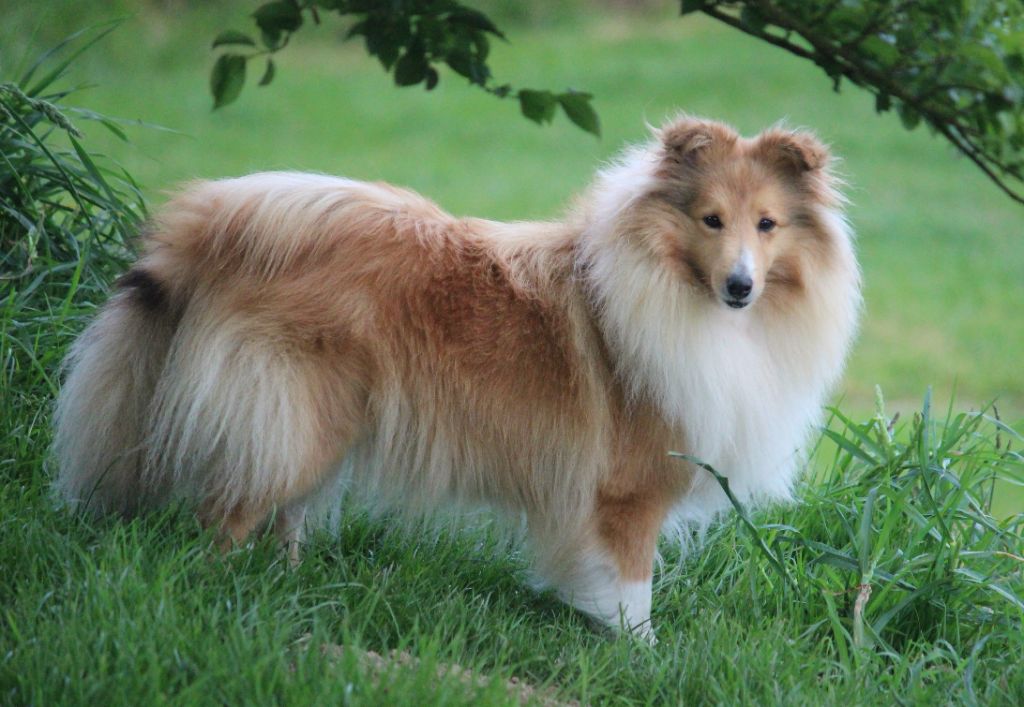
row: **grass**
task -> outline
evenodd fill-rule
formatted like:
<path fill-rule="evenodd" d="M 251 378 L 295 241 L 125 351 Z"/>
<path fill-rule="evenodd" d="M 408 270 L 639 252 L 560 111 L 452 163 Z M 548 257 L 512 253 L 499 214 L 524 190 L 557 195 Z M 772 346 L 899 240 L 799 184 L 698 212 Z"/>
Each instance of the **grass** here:
<path fill-rule="evenodd" d="M 992 423 L 974 415 L 915 421 L 888 437 L 885 417 L 848 428 L 824 478 L 803 488 L 801 505 L 756 513 L 750 527 L 731 520 L 713 528 L 701 551 L 682 559 L 670 545 L 656 582 L 654 619 L 661 641 L 656 648 L 603 636 L 553 598 L 524 589 L 525 562 L 484 528 L 457 533 L 402 535 L 383 522 L 350 513 L 335 534 L 318 533 L 308 545 L 302 565 L 292 571 L 269 540 L 220 558 L 186 509 L 176 508 L 141 519 L 92 521 L 53 508 L 44 469 L 48 391 L 35 385 L 35 415 L 4 421 L 9 454 L 0 491 L 0 552 L 6 572 L 0 587 L 4 629 L 0 636 L 0 699 L 8 703 L 281 703 L 505 704 L 517 701 L 503 686 L 517 677 L 562 700 L 598 703 L 949 703 L 1018 704 L 1024 695 L 1021 519 L 998 522 L 986 512 L 995 475 L 1024 482 L 1024 460 L 1005 445 L 1022 441 L 1004 429 L 997 448 Z M 420 662 L 367 671 L 359 651 L 405 651 Z M 455 663 L 483 677 L 484 685 L 468 684 L 447 671 Z M 340 645 L 347 649 L 340 659 L 317 647 Z M 43 336 L 40 351 L 54 342 Z"/>
<path fill-rule="evenodd" d="M 846 159 L 868 289 L 865 329 L 846 380 L 843 410 L 857 409 L 856 422 L 837 411 L 805 478 L 800 504 L 735 515 L 711 530 L 700 550 L 684 557 L 669 544 L 656 580 L 654 620 L 661 642 L 654 648 L 601 635 L 553 598 L 524 588 L 526 560 L 488 527 L 404 534 L 352 510 L 336 531 L 313 536 L 300 567 L 291 571 L 269 540 L 220 558 L 185 507 L 133 520 L 89 520 L 56 509 L 49 495 L 50 408 L 63 352 L 103 296 L 116 260 L 106 250 L 38 251 L 32 276 L 4 283 L 0 307 L 0 703 L 284 703 L 506 704 L 519 701 L 505 686 L 515 676 L 558 699 L 583 703 L 1020 704 L 1024 699 L 1024 544 L 1018 495 L 998 494 L 1024 485 L 1023 439 L 988 415 L 932 411 L 932 402 L 914 402 L 929 383 L 948 393 L 958 377 L 961 400 L 973 404 L 1000 395 L 1004 417 L 1021 417 L 1024 388 L 1016 368 L 1021 336 L 1019 212 L 938 143 L 873 116 L 863 95 L 831 96 L 815 71 L 705 23 L 611 22 L 514 32 L 515 45 L 501 50 L 495 70 L 528 86 L 582 83 L 599 95 L 606 138 L 600 143 L 562 123 L 541 130 L 512 115 L 514 108 L 448 82 L 437 96 L 391 89 L 355 48 L 336 52 L 315 41 L 286 57 L 272 90 L 248 89 L 237 109 L 210 115 L 203 82 L 208 36 L 222 17 L 145 15 L 114 35 L 107 57 L 86 58 L 79 69 L 101 85 L 88 94 L 87 107 L 185 130 L 190 136 L 138 130 L 130 146 L 87 131 L 86 147 L 101 146 L 136 176 L 153 199 L 174 180 L 274 167 L 317 169 L 410 184 L 456 211 L 496 217 L 550 216 L 622 140 L 640 138 L 639 114 L 654 120 L 676 106 L 726 118 L 750 132 L 786 113 L 793 123 L 815 125 Z M 405 651 L 418 662 L 388 660 L 370 670 L 361 651 Z M 887 410 L 873 399 L 876 380 L 894 397 Z M 127 57 L 137 63 L 130 77 L 113 63 Z M 468 681 L 449 668 L 457 663 L 481 679 Z"/>

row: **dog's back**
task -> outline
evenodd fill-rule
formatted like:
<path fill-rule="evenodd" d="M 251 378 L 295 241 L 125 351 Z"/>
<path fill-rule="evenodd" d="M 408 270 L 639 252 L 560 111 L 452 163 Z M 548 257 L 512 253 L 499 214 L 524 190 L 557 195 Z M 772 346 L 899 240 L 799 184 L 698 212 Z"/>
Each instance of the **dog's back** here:
<path fill-rule="evenodd" d="M 604 388 L 594 382 L 604 372 L 578 291 L 571 286 L 572 250 L 565 226 L 457 220 L 415 194 L 394 188 L 320 176 L 283 173 L 195 184 L 165 207 L 148 232 L 142 259 L 119 281 L 120 289 L 71 351 L 69 376 L 58 405 L 56 446 L 63 495 L 96 510 L 129 513 L 180 495 L 195 500 L 205 523 L 240 541 L 275 508 L 286 535 L 301 519 L 300 505 L 335 473 L 344 454 L 360 460 L 356 487 L 379 500 L 428 507 L 448 497 L 563 515 L 590 493 L 602 467 Z"/>

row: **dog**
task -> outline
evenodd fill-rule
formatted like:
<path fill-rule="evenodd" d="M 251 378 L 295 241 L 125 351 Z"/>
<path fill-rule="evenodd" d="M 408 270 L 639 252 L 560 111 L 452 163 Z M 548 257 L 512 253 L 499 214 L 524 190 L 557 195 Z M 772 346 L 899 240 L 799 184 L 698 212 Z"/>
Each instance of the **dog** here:
<path fill-rule="evenodd" d="M 304 532 L 306 508 L 349 468 L 346 486 L 376 504 L 417 514 L 451 503 L 482 504 L 524 522 L 534 570 L 562 599 L 603 624 L 654 640 L 650 614 L 655 546 L 663 530 L 703 528 L 729 504 L 719 485 L 700 465 L 667 455 L 675 449 L 719 469 L 738 498 L 755 502 L 789 498 L 801 450 L 843 368 L 861 309 L 860 274 L 828 148 L 808 132 L 774 128 L 748 140 L 721 123 L 682 115 L 653 130 L 653 138 L 603 169 L 562 221 L 505 223 L 452 216 L 418 194 L 396 187 L 313 174 L 278 172 L 190 184 L 160 211 L 145 230 L 141 258 L 118 280 L 116 292 L 70 350 L 55 418 L 56 489 L 72 505 L 129 516 L 183 497 L 228 548 L 268 522 L 294 557 Z"/>

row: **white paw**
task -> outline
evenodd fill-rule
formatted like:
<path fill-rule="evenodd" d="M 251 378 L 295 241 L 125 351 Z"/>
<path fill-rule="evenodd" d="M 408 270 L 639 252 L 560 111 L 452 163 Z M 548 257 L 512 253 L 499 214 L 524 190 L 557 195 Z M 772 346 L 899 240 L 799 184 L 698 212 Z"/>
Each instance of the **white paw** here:
<path fill-rule="evenodd" d="M 652 646 L 657 645 L 658 641 L 652 623 L 649 619 L 638 625 L 631 626 L 628 630 L 630 637 L 634 639 L 643 641 Z"/>

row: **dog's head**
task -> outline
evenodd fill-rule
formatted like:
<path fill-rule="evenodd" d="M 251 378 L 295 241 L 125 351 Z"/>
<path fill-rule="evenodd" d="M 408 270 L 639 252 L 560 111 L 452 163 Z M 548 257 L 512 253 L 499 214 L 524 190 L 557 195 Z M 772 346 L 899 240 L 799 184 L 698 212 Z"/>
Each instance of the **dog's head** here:
<path fill-rule="evenodd" d="M 720 123 L 686 117 L 669 123 L 656 132 L 657 142 L 654 188 L 632 210 L 645 245 L 694 287 L 726 307 L 742 311 L 764 297 L 780 300 L 800 292 L 814 262 L 827 257 L 836 234 L 821 218 L 839 204 L 827 148 L 810 133 L 773 128 L 749 140 Z"/>

